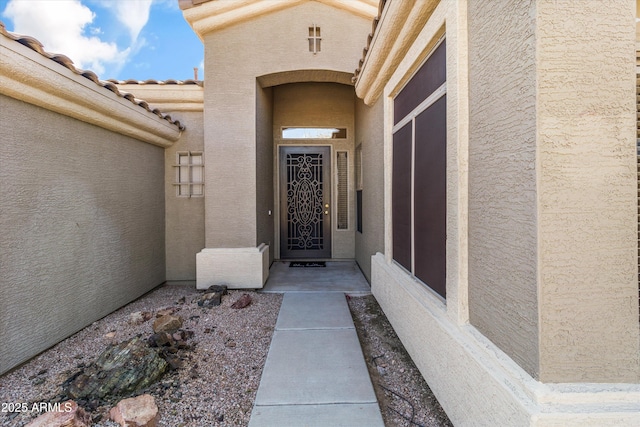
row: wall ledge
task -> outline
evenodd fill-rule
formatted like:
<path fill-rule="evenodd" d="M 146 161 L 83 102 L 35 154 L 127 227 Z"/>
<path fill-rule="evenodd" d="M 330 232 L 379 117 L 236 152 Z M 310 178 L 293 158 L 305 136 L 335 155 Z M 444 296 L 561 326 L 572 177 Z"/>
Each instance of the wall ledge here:
<path fill-rule="evenodd" d="M 130 94 L 121 94 L 113 83 L 98 84 L 94 74 L 90 72 L 77 72 L 57 61 L 22 43 L 19 39 L 0 32 L 0 94 L 5 95 L 84 122 L 161 147 L 168 147 L 178 140 L 184 128 L 181 124 L 156 110 L 151 110 L 146 102 L 136 99 Z M 67 57 L 54 56 L 64 63 L 70 62 Z"/>
<path fill-rule="evenodd" d="M 115 83 L 120 90 L 132 93 L 147 101 L 152 108 L 157 108 L 163 111 L 172 112 L 182 111 L 187 112 L 203 112 L 204 108 L 204 88 L 200 85 L 170 85 L 148 84 L 133 84 L 125 82 Z"/>
<path fill-rule="evenodd" d="M 410 355 L 454 424 L 466 425 L 555 426 L 559 425 L 602 426 L 640 426 L 640 383 L 571 383 L 553 384 L 538 382 L 470 324 L 458 324 L 448 315 L 444 304 L 423 285 L 414 280 L 393 262 L 387 262 L 383 254 L 378 253 L 372 257 L 372 291 Z M 465 404 L 459 404 L 463 397 Z"/>

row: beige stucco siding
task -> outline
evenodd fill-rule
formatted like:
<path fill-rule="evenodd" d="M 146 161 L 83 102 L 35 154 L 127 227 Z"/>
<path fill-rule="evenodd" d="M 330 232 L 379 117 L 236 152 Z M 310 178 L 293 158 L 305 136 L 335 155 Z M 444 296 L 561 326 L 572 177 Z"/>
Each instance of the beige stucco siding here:
<path fill-rule="evenodd" d="M 256 87 L 256 208 L 256 217 L 257 223 L 256 238 L 258 242 L 267 244 L 273 249 L 269 251 L 269 265 L 273 262 L 274 256 L 273 245 L 275 241 L 274 228 L 275 230 L 274 189 L 274 155 L 273 132 L 273 88 Z"/>
<path fill-rule="evenodd" d="M 165 280 L 164 196 L 164 150 L 160 148 L 0 95 L 0 157 L 4 160 L 0 169 L 0 195 L 3 201 L 0 211 L 0 227 L 3 231 L 0 255 L 0 326 L 0 373 L 8 370 L 160 284 Z"/>
<path fill-rule="evenodd" d="M 207 179 L 215 179 L 216 186 L 206 186 L 206 247 L 254 247 L 262 242 L 256 242 L 258 220 L 256 203 L 258 199 L 256 181 L 256 77 L 284 71 L 316 69 L 353 72 L 354 60 L 362 52 L 362 44 L 371 28 L 371 21 L 317 2 L 309 2 L 244 22 L 204 36 L 205 52 L 205 74 L 207 82 L 215 82 L 205 86 L 205 119 L 204 123 L 205 151 L 217 153 L 206 158 Z M 316 55 L 308 51 L 308 27 L 314 24 L 320 26 L 322 33 L 322 51 Z"/>
<path fill-rule="evenodd" d="M 496 1 L 469 1 L 468 8 L 469 39 L 469 321 L 533 376 L 538 377 L 537 226 L 536 160 L 535 15 L 535 6 L 530 2 Z"/>
<path fill-rule="evenodd" d="M 381 99 L 371 106 L 366 106 L 361 100 L 357 99 L 355 108 L 356 126 L 356 146 L 361 144 L 362 156 L 362 233 L 356 231 L 355 240 L 356 259 L 368 281 L 371 282 L 371 256 L 378 252 L 384 252 L 384 168 L 379 166 L 384 164 L 384 154 L 383 103 Z"/>
<path fill-rule="evenodd" d="M 355 205 L 354 182 L 354 110 L 355 94 L 352 86 L 329 83 L 297 83 L 278 86 L 274 88 L 274 101 L 273 132 L 275 145 L 330 145 L 333 149 L 331 162 L 332 178 L 332 203 L 334 208 L 332 212 L 332 257 L 339 259 L 353 259 L 355 255 Z M 349 220 L 347 229 L 338 230 L 336 224 L 337 184 L 336 151 L 346 151 L 348 162 L 348 216 Z M 346 139 L 306 140 L 282 139 L 282 127 L 327 127 L 346 128 L 347 135 Z"/>
<path fill-rule="evenodd" d="M 134 94 L 135 98 L 144 99 L 153 108 L 158 108 L 174 120 L 178 120 L 185 127 L 178 141 L 165 149 L 164 179 L 165 184 L 166 266 L 167 281 L 192 281 L 196 279 L 196 255 L 204 246 L 205 237 L 204 224 L 204 198 L 178 196 L 176 185 L 177 179 L 177 154 L 189 152 L 204 153 L 203 108 L 203 83 L 181 82 L 174 84 L 161 83 L 155 84 L 140 83 L 132 84 L 121 83 L 117 85 L 120 91 Z M 213 181 L 207 182 L 205 169 L 205 185 L 216 185 Z"/>
<path fill-rule="evenodd" d="M 539 253 L 540 379 L 549 382 L 636 382 L 640 380 L 638 357 L 637 190 L 635 141 L 636 115 L 635 111 L 634 2 L 620 1 L 603 2 L 541 1 L 536 6 L 536 30 L 537 102 Z"/>
<path fill-rule="evenodd" d="M 177 180 L 176 173 L 177 153 L 190 151 L 202 153 L 204 149 L 203 124 L 203 111 L 196 112 L 182 111 L 168 111 L 171 116 L 179 120 L 187 126 L 181 137 L 173 146 L 165 150 L 165 174 L 166 220 L 166 246 L 167 280 L 171 281 L 196 280 L 196 255 L 204 246 L 205 237 L 204 224 L 204 197 L 178 197 L 175 184 Z M 215 185 L 215 182 L 207 182 L 205 169 L 205 185 Z"/>

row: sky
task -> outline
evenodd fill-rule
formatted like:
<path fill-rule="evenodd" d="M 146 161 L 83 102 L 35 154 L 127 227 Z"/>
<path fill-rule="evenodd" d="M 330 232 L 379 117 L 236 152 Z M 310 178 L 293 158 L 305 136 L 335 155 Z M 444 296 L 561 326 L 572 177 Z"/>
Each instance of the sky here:
<path fill-rule="evenodd" d="M 199 79 L 203 79 L 203 45 L 184 18 L 176 0 L 0 0 L 0 19 L 8 31 L 33 37 L 42 43 L 46 52 L 67 55 L 77 68 L 91 70 L 103 80 L 109 79 L 162 80 L 172 79 L 183 80 L 194 78 L 194 67 L 199 67 Z"/>

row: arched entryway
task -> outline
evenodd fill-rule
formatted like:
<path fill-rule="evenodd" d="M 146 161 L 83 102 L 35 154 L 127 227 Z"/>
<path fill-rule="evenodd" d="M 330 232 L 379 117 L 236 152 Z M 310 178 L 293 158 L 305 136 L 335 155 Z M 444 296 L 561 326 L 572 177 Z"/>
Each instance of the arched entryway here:
<path fill-rule="evenodd" d="M 273 215 L 269 224 L 263 222 L 263 232 L 271 235 L 274 259 L 355 259 L 355 189 L 354 182 L 355 128 L 355 93 L 348 73 L 322 70 L 300 70 L 259 77 L 258 104 L 264 111 L 258 111 L 257 153 L 258 172 L 264 177 L 258 177 L 258 186 L 265 190 L 258 194 L 265 205 L 272 196 Z M 271 165 L 267 166 L 265 156 L 271 154 Z M 267 122 L 271 123 L 271 133 L 267 135 Z M 266 180 L 271 183 L 272 189 L 266 190 Z"/>

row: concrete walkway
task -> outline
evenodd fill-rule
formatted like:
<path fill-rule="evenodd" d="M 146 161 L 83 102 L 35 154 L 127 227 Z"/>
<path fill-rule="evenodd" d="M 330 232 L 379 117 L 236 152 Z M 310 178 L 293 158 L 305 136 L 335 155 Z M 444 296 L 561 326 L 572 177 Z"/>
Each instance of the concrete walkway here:
<path fill-rule="evenodd" d="M 329 292 L 286 292 L 283 301 L 258 390 L 249 425 L 250 427 L 327 426 L 369 427 L 384 426 L 380 411 L 344 293 L 333 290 Z"/>

